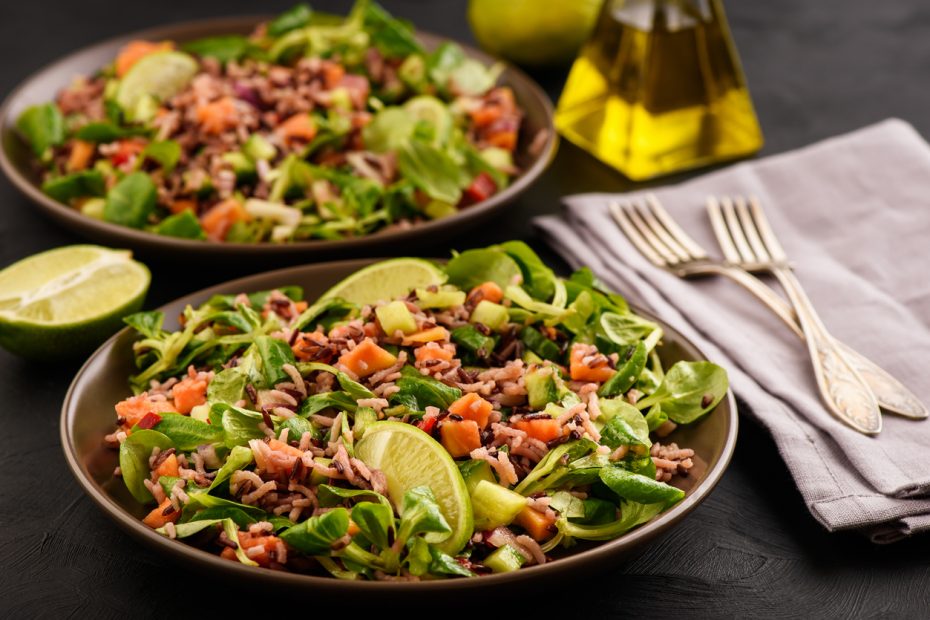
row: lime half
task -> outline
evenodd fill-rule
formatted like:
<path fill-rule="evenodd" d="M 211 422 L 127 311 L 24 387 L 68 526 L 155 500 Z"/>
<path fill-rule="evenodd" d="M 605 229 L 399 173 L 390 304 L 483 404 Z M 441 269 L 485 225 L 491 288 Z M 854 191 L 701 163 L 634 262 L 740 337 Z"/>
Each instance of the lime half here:
<path fill-rule="evenodd" d="M 338 297 L 357 304 L 371 304 L 381 301 L 389 301 L 406 295 L 415 288 L 425 288 L 432 285 L 439 285 L 446 281 L 446 275 L 440 268 L 428 261 L 416 258 L 396 258 L 372 264 L 352 274 L 332 287 L 321 296 L 320 300 Z"/>
<path fill-rule="evenodd" d="M 165 51 L 147 55 L 134 64 L 121 80 L 116 95 L 116 101 L 127 115 L 129 120 L 145 120 L 154 110 L 149 103 L 153 98 L 158 102 L 162 102 L 180 92 L 190 81 L 200 68 L 197 61 L 187 54 L 175 51 Z"/>
<path fill-rule="evenodd" d="M 123 316 L 141 309 L 150 281 L 150 271 L 142 264 L 132 260 L 130 252 L 87 245 L 78 245 L 54 249 L 21 260 L 0 271 L 0 345 L 14 353 L 28 358 L 49 360 L 71 356 L 87 351 L 117 330 Z"/>
<path fill-rule="evenodd" d="M 387 479 L 389 496 L 394 505 L 399 507 L 406 492 L 414 487 L 425 485 L 433 491 L 444 517 L 452 529 L 452 533 L 440 542 L 431 540 L 427 535 L 428 542 L 437 542 L 437 546 L 446 553 L 454 554 L 461 550 L 472 535 L 474 526 L 472 508 L 467 488 L 458 467 L 444 448 L 426 433 L 414 426 L 402 422 L 385 421 L 373 423 L 366 428 L 364 436 L 355 446 L 356 456 L 369 466 L 381 470 Z"/>

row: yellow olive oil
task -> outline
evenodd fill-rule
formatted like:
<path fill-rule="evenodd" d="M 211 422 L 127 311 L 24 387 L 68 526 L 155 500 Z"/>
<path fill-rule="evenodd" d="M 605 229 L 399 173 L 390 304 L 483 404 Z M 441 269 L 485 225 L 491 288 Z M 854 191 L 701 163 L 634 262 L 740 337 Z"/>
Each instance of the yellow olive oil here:
<path fill-rule="evenodd" d="M 586 43 L 571 70 L 556 111 L 555 124 L 562 135 L 635 181 L 750 154 L 761 148 L 763 140 L 735 48 L 719 0 L 606 0 L 591 39 Z"/>

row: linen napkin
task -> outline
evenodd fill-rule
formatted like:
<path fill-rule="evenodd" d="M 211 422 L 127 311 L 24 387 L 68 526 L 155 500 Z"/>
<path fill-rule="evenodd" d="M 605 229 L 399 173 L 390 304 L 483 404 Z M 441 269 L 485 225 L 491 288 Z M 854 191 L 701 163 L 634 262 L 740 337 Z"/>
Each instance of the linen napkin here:
<path fill-rule="evenodd" d="M 930 399 L 930 147 L 907 122 L 892 119 L 791 152 L 744 163 L 678 185 L 653 190 L 677 222 L 712 255 L 720 255 L 703 204 L 709 194 L 757 195 L 800 280 L 831 333 L 897 376 L 926 404 Z M 758 420 L 772 435 L 812 515 L 830 531 L 858 529 L 877 542 L 890 542 L 930 527 L 930 421 L 914 421 L 886 414 L 882 433 L 875 438 L 862 435 L 833 418 L 821 404 L 806 347 L 758 301 L 733 282 L 720 277 L 686 281 L 653 266 L 637 252 L 607 214 L 607 203 L 617 195 L 587 194 L 566 197 L 564 217 L 548 216 L 534 220 L 546 240 L 575 268 L 587 265 L 610 287 L 652 311 L 685 334 L 729 371 L 733 391 L 750 407 L 745 413 Z"/>

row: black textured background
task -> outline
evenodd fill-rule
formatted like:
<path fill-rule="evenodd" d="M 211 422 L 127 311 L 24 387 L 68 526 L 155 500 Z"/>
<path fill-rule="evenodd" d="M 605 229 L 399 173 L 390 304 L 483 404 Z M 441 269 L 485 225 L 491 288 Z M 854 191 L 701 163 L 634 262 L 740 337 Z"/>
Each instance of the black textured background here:
<path fill-rule="evenodd" d="M 502 604 L 478 599 L 435 604 L 419 613 L 446 615 L 451 611 L 542 617 L 574 616 L 795 617 L 928 617 L 930 611 L 930 537 L 919 538 L 880 548 L 853 534 L 827 534 L 808 514 L 769 437 L 744 416 L 735 460 L 712 496 L 682 524 L 638 559 L 588 581 L 516 596 L 523 611 L 502 611 Z M 59 407 L 78 363 L 49 368 L 32 365 L 0 352 L 0 617 L 23 618 L 194 617 L 279 615 L 312 617 L 331 605 L 340 614 L 352 613 L 356 602 L 302 594 L 276 602 L 280 594 L 203 578 L 136 544 L 115 527 L 81 492 L 65 466 L 58 439 Z M 729 0 L 726 7 L 766 137 L 765 154 L 784 151 L 891 116 L 905 118 L 926 135 L 930 132 L 930 5 L 924 0 Z M 289 7 L 289 1 L 205 0 L 162 0 L 146 3 L 111 0 L 4 0 L 0 9 L 0 94 L 6 95 L 22 78 L 63 54 L 106 37 L 160 23 L 226 14 L 273 12 Z M 573 192 L 622 190 L 629 185 L 618 175 L 564 142 L 550 172 L 492 226 L 462 238 L 457 248 L 515 237 L 533 240 L 529 220 L 534 214 L 557 211 L 559 195 Z M 43 249 L 80 241 L 75 236 L 45 220 L 5 179 L 0 179 L 0 267 Z M 470 42 L 463 0 L 383 0 L 392 12 L 415 20 L 423 28 Z M 249 272 L 224 266 L 195 275 L 153 262 L 154 281 L 148 304 L 150 308 L 204 286 Z M 554 73 L 536 76 L 555 98 L 565 75 Z M 317 0 L 314 8 L 344 12 L 350 3 Z M 446 254 L 448 248 L 424 246 L 403 251 L 427 255 Z"/>

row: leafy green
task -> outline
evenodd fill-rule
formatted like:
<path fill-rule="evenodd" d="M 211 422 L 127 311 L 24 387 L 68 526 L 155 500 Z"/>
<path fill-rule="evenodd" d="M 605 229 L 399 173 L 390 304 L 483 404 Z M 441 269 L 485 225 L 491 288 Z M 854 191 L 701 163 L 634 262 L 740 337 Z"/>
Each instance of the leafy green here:
<path fill-rule="evenodd" d="M 152 428 L 168 437 L 176 449 L 187 452 L 196 449 L 200 445 L 216 443 L 223 441 L 223 430 L 201 421 L 188 416 L 175 413 L 162 413 L 160 421 Z"/>
<path fill-rule="evenodd" d="M 290 546 L 309 555 L 329 555 L 332 550 L 332 545 L 347 533 L 349 525 L 349 512 L 345 508 L 339 507 L 325 513 L 310 518 L 281 532 L 280 538 Z"/>
<path fill-rule="evenodd" d="M 182 45 L 183 50 L 201 57 L 211 57 L 222 63 L 240 60 L 251 52 L 254 52 L 254 48 L 249 39 L 241 35 L 223 35 L 204 38 L 188 42 Z"/>
<path fill-rule="evenodd" d="M 398 400 L 406 403 L 413 402 L 417 404 L 416 409 L 421 412 L 428 406 L 434 406 L 445 410 L 456 400 L 461 397 L 462 393 L 460 389 L 445 384 L 431 377 L 422 375 L 415 369 L 407 365 L 401 369 L 402 376 L 394 382 L 399 389 L 389 400 L 393 403 Z"/>
<path fill-rule="evenodd" d="M 206 239 L 206 235 L 197 217 L 189 209 L 169 216 L 160 222 L 154 229 L 157 234 L 188 239 L 202 240 Z"/>
<path fill-rule="evenodd" d="M 253 455 L 250 448 L 243 446 L 234 446 L 230 451 L 225 461 L 220 469 L 216 473 L 215 477 L 206 491 L 209 492 L 215 489 L 231 477 L 234 472 L 245 468 L 253 462 Z"/>
<path fill-rule="evenodd" d="M 296 366 L 301 374 L 305 376 L 313 371 L 319 371 L 328 372 L 335 375 L 337 380 L 344 391 L 352 398 L 356 400 L 374 398 L 375 396 L 369 389 L 351 378 L 345 373 L 328 364 L 316 363 L 301 363 Z"/>
<path fill-rule="evenodd" d="M 478 331 L 474 325 L 469 324 L 453 329 L 451 333 L 451 341 L 475 357 L 482 360 L 488 358 L 496 346 L 497 340 L 497 336 L 487 336 Z"/>
<path fill-rule="evenodd" d="M 124 317 L 123 322 L 148 338 L 157 338 L 163 333 L 162 328 L 164 317 L 163 313 L 159 311 L 146 311 L 132 314 Z"/>
<path fill-rule="evenodd" d="M 149 131 L 140 127 L 123 127 L 109 121 L 98 121 L 88 123 L 77 129 L 74 133 L 74 137 L 82 141 L 101 143 L 108 143 L 116 141 L 123 138 L 146 134 Z"/>
<path fill-rule="evenodd" d="M 689 424 L 711 411 L 724 397 L 728 389 L 728 380 L 726 371 L 717 365 L 707 361 L 699 361 L 693 362 L 679 361 L 670 368 L 658 388 L 651 394 L 636 403 L 637 408 L 642 410 L 660 403 L 662 412 L 671 420 L 679 424 Z"/>
<path fill-rule="evenodd" d="M 163 450 L 174 447 L 172 441 L 165 434 L 152 430 L 138 430 L 131 433 L 120 446 L 119 455 L 120 471 L 124 483 L 135 499 L 141 503 L 146 503 L 152 501 L 152 495 L 144 485 L 144 481 L 148 479 L 150 474 L 149 459 L 154 448 L 157 447 Z"/>
<path fill-rule="evenodd" d="M 521 270 L 518 264 L 506 253 L 498 250 L 486 248 L 469 250 L 454 256 L 446 265 L 445 269 L 449 279 L 449 283 L 467 291 L 485 282 L 492 281 L 503 289 L 512 284 L 515 278 L 521 276 Z"/>
<path fill-rule="evenodd" d="M 413 28 L 409 23 L 393 17 L 376 3 L 372 1 L 365 4 L 363 11 L 364 25 L 370 34 L 371 41 L 384 56 L 390 58 L 402 58 L 414 54 L 423 53 L 423 48 L 416 39 Z"/>
<path fill-rule="evenodd" d="M 561 534 L 567 537 L 585 540 L 608 540 L 618 537 L 635 527 L 652 519 L 666 508 L 665 504 L 661 503 L 649 504 L 643 504 L 635 502 L 623 501 L 621 505 L 621 519 L 605 524 L 587 525 L 572 523 L 566 518 L 560 518 L 557 522 L 557 526 Z"/>
<path fill-rule="evenodd" d="M 647 359 L 647 350 L 643 341 L 637 341 L 635 345 L 627 348 L 628 355 L 622 365 L 618 368 L 616 373 L 598 389 L 598 395 L 604 397 L 610 397 L 624 394 L 633 386 L 645 367 Z"/>
<path fill-rule="evenodd" d="M 53 146 L 59 145 L 64 141 L 65 135 L 64 119 L 57 105 L 52 102 L 30 106 L 21 113 L 16 122 L 16 127 L 32 148 L 37 157 L 44 159 L 48 158 L 48 150 Z"/>
<path fill-rule="evenodd" d="M 454 205 L 458 203 L 462 195 L 462 189 L 467 182 L 463 180 L 461 167 L 449 155 L 432 145 L 417 139 L 407 141 L 398 148 L 398 167 L 403 176 L 433 199 Z"/>
<path fill-rule="evenodd" d="M 243 446 L 253 439 L 264 439 L 265 433 L 258 427 L 263 421 L 262 415 L 256 412 L 240 408 L 224 403 L 216 403 L 211 406 L 210 415 L 211 423 L 215 424 L 214 420 L 218 420 L 225 433 L 224 443 L 228 447 Z"/>
<path fill-rule="evenodd" d="M 104 177 L 100 171 L 91 169 L 76 172 L 65 175 L 50 178 L 43 183 L 42 188 L 44 192 L 59 202 L 68 203 L 73 199 L 91 196 L 103 196 L 106 192 Z"/>
<path fill-rule="evenodd" d="M 155 211 L 157 191 L 155 185 L 147 173 L 141 172 L 133 172 L 126 176 L 110 189 L 107 195 L 104 211 L 104 219 L 110 222 L 136 228 L 141 228 L 147 223 L 149 216 Z"/>
<path fill-rule="evenodd" d="M 400 511 L 401 515 L 400 522 L 397 533 L 397 539 L 405 544 L 408 539 L 419 534 L 432 534 L 426 537 L 428 542 L 437 543 L 446 539 L 452 530 L 442 513 L 438 503 L 431 489 L 427 486 L 417 486 L 406 492 L 403 497 Z"/>
<path fill-rule="evenodd" d="M 515 261 L 519 265 L 523 278 L 523 288 L 536 299 L 543 301 L 549 301 L 555 293 L 555 287 L 556 277 L 552 270 L 546 266 L 534 251 L 524 241 L 508 241 L 497 246 Z"/>
<path fill-rule="evenodd" d="M 238 541 L 238 535 L 239 527 L 233 518 L 224 518 L 220 519 L 207 519 L 174 525 L 175 538 L 184 538 L 189 537 L 217 524 L 221 525 L 228 539 L 232 541 Z M 241 563 L 252 566 L 258 566 L 256 562 L 250 559 L 241 545 L 237 545 L 235 551 L 237 557 Z M 167 535 L 165 528 L 159 528 L 157 531 L 163 535 Z"/>
<path fill-rule="evenodd" d="M 559 361 L 562 356 L 562 352 L 558 344 L 548 338 L 535 328 L 530 326 L 526 326 L 521 329 L 520 334 L 521 341 L 525 344 L 527 348 L 544 359 L 554 361 Z"/>
<path fill-rule="evenodd" d="M 684 497 L 684 492 L 680 489 L 646 476 L 629 471 L 621 467 L 603 467 L 599 474 L 600 480 L 615 493 L 626 500 L 646 504 L 658 503 L 668 506 L 678 502 Z"/>
<path fill-rule="evenodd" d="M 643 454 L 652 446 L 649 436 L 649 428 L 646 420 L 640 411 L 635 407 L 619 398 L 599 400 L 602 415 L 598 421 L 605 419 L 606 423 L 601 431 L 601 443 L 614 449 L 622 445 L 640 447 L 636 452 Z"/>
<path fill-rule="evenodd" d="M 567 470 L 569 464 L 594 452 L 598 445 L 586 437 L 578 440 L 562 444 L 550 450 L 536 465 L 530 472 L 513 490 L 524 495 L 530 495 L 536 492 L 543 490 L 547 487 L 547 478 L 554 474 L 560 476 Z"/>
<path fill-rule="evenodd" d="M 296 5 L 282 13 L 269 23 L 267 29 L 268 35 L 272 37 L 278 37 L 291 31 L 309 25 L 313 12 L 308 4 L 302 3 Z"/>
<path fill-rule="evenodd" d="M 390 501 L 382 495 L 372 490 L 358 489 L 338 487 L 321 483 L 318 488 L 318 497 L 321 506 L 327 507 L 339 505 L 345 500 L 354 500 L 375 501 L 386 506 L 391 506 Z"/>
<path fill-rule="evenodd" d="M 389 546 L 389 541 L 394 531 L 394 514 L 392 506 L 381 503 L 374 503 L 366 501 L 355 504 L 351 511 L 352 521 L 358 526 L 360 531 L 370 542 L 383 549 Z"/>
<path fill-rule="evenodd" d="M 289 376 L 281 367 L 286 364 L 295 365 L 296 361 L 293 352 L 286 342 L 269 336 L 258 336 L 253 340 L 261 362 L 260 369 L 264 383 L 259 387 L 271 387 L 280 382 L 289 380 Z"/>
<path fill-rule="evenodd" d="M 237 367 L 232 367 L 216 373 L 207 388 L 207 401 L 211 403 L 219 403 L 234 404 L 243 398 L 245 391 L 245 387 L 248 382 L 248 375 L 244 373 Z"/>
<path fill-rule="evenodd" d="M 310 396 L 302 402 L 299 411 L 299 415 L 304 416 L 308 416 L 319 412 L 326 409 L 333 408 L 339 411 L 346 411 L 353 412 L 357 409 L 357 404 L 356 400 L 344 392 L 325 392 L 316 394 Z"/>
<path fill-rule="evenodd" d="M 173 140 L 162 140 L 148 143 L 140 154 L 140 161 L 147 160 L 154 161 L 162 167 L 166 174 L 173 171 L 180 159 L 181 153 L 181 147 L 179 143 Z"/>

